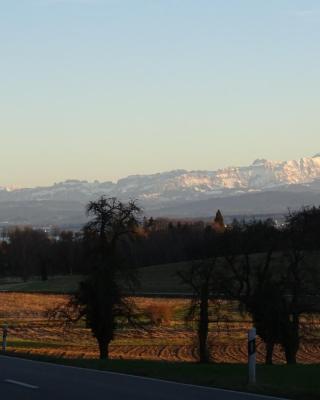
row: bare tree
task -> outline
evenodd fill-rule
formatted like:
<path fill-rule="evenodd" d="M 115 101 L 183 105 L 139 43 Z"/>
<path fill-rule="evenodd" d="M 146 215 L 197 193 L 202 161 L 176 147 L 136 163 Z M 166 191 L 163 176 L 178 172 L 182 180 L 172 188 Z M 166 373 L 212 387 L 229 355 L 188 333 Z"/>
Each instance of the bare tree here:
<path fill-rule="evenodd" d="M 278 230 L 268 222 L 255 222 L 239 224 L 225 234 L 225 251 L 226 269 L 224 273 L 225 290 L 229 297 L 237 299 L 242 309 L 249 312 L 257 329 L 258 334 L 266 344 L 266 363 L 271 364 L 274 344 L 280 344 L 284 351 L 287 363 L 292 364 L 296 363 L 296 358 L 302 336 L 300 320 L 302 315 L 319 311 L 318 299 L 319 295 L 320 273 L 319 269 L 311 256 L 312 251 L 317 249 L 318 238 L 315 232 L 319 232 L 319 224 L 315 223 L 315 210 L 311 209 L 288 215 L 285 229 Z M 320 210 L 317 217 L 320 222 Z"/>
<path fill-rule="evenodd" d="M 297 354 L 303 334 L 301 330 L 301 316 L 304 314 L 310 314 L 320 311 L 319 297 L 320 293 L 320 270 L 313 256 L 314 252 L 319 250 L 320 246 L 319 238 L 320 228 L 320 208 L 313 207 L 311 208 L 304 208 L 297 212 L 289 213 L 286 220 L 286 227 L 284 231 L 284 250 L 285 266 L 282 276 L 283 295 L 285 299 L 285 313 L 283 317 L 285 322 L 282 331 L 281 343 L 284 349 L 287 363 L 295 364 Z"/>
<path fill-rule="evenodd" d="M 119 253 L 118 248 L 120 242 L 134 237 L 139 223 L 140 209 L 133 200 L 126 204 L 114 198 L 108 198 L 102 197 L 97 201 L 90 202 L 87 207 L 87 214 L 94 218 L 83 228 L 83 242 L 90 267 L 89 275 L 80 285 L 79 289 L 70 302 L 64 315 L 71 316 L 73 321 L 85 317 L 87 326 L 91 328 L 93 335 L 97 340 L 101 359 L 109 358 L 109 345 L 114 337 L 114 332 L 121 317 L 134 324 L 134 307 L 132 302 L 125 297 L 125 291 L 133 289 L 137 282 L 135 271 L 126 264 Z"/>

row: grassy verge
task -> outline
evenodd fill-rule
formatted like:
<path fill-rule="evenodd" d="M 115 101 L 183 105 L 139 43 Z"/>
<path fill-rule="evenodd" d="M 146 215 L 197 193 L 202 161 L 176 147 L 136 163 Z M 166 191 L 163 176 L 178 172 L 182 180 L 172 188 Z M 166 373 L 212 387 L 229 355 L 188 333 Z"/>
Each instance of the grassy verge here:
<path fill-rule="evenodd" d="M 124 373 L 135 375 L 169 380 L 184 383 L 216 387 L 271 395 L 300 400 L 315 400 L 320 398 L 320 364 L 314 365 L 294 365 L 290 366 L 284 365 L 266 366 L 260 364 L 257 368 L 257 375 L 258 381 L 257 385 L 248 387 L 247 382 L 247 370 L 245 365 L 233 364 L 208 364 L 160 362 L 136 360 L 113 360 L 71 359 L 54 358 L 41 356 L 28 356 L 20 354 L 21 357 L 26 357 L 36 360 L 86 368 Z"/>
<path fill-rule="evenodd" d="M 46 342 L 41 342 L 34 340 L 26 340 L 15 338 L 17 339 L 9 340 L 7 343 L 7 347 L 9 348 L 11 347 L 17 349 L 42 349 L 40 348 L 47 349 L 59 349 L 63 348 L 63 344 L 62 346 L 61 343 Z"/>

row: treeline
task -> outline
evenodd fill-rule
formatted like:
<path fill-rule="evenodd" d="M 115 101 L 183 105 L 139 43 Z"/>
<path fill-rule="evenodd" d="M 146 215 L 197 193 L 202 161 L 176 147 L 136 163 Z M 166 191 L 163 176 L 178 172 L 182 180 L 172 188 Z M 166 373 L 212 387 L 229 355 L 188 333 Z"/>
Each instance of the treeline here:
<path fill-rule="evenodd" d="M 14 227 L 4 232 L 2 240 L 0 238 L 0 276 L 13 276 L 20 277 L 26 281 L 32 277 L 39 276 L 44 280 L 53 275 L 86 274 L 90 272 L 90 265 L 85 256 L 87 239 L 85 230 L 77 232 L 55 229 L 54 234 L 49 234 L 42 230 L 29 227 Z M 192 260 L 199 255 L 195 244 L 203 241 L 209 246 L 213 245 L 209 241 L 209 236 L 213 241 L 215 232 L 212 225 L 201 221 L 191 222 L 182 222 L 161 218 L 157 219 L 149 218 L 142 218 L 139 222 L 133 239 L 129 240 L 125 238 L 118 243 L 118 251 L 125 262 L 133 268 L 138 267 Z"/>
<path fill-rule="evenodd" d="M 320 237 L 318 230 L 320 225 L 317 208 L 311 208 L 287 216 L 287 224 L 280 228 L 270 219 L 263 221 L 235 221 L 225 228 L 223 220 L 213 220 L 212 223 L 183 221 L 164 219 L 143 218 L 137 227 L 133 240 L 122 239 L 117 245 L 123 261 L 132 268 L 146 266 L 196 260 L 215 255 L 236 254 L 242 254 L 245 250 L 249 253 L 259 253 L 267 251 L 271 244 L 274 251 L 285 251 L 291 244 L 292 234 L 289 238 L 290 229 L 294 224 L 295 230 L 307 229 L 313 232 L 299 232 L 299 241 L 304 248 L 313 249 L 320 245 L 315 237 Z M 13 276 L 20 277 L 25 281 L 35 276 L 40 276 L 45 281 L 49 276 L 79 274 L 84 275 L 90 272 L 90 265 L 85 256 L 87 242 L 85 232 L 61 231 L 56 230 L 53 236 L 42 230 L 29 227 L 15 227 L 8 230 L 5 235 L 5 239 L 0 240 L 0 277 Z M 309 221 L 300 220 L 307 217 L 311 216 Z"/>
<path fill-rule="evenodd" d="M 79 274 L 84 275 L 90 272 L 90 265 L 84 256 L 87 240 L 85 232 L 62 231 L 56 230 L 52 236 L 45 231 L 26 226 L 28 227 L 14 227 L 4 232 L 5 239 L 0 240 L 0 277 L 20 277 L 25 281 L 38 275 L 45 281 L 49 276 Z M 123 260 L 133 268 L 138 267 L 193 260 L 211 252 L 212 246 L 216 246 L 217 236 L 212 224 L 206 224 L 202 221 L 190 222 L 171 221 L 167 219 L 148 219 L 144 218 L 137 227 L 133 240 L 122 239 L 117 245 Z M 236 221 L 229 229 L 239 225 Z M 255 251 L 260 251 L 260 243 Z"/>
<path fill-rule="evenodd" d="M 83 239 L 80 233 L 76 234 L 70 231 L 63 231 L 53 238 L 42 230 L 34 229 L 30 227 L 16 227 L 6 231 L 6 238 L 0 242 L 0 276 L 5 277 L 20 277 L 25 281 L 36 276 L 41 276 L 42 280 L 47 280 L 50 275 L 82 274 L 86 273 L 86 264 L 83 260 Z"/>

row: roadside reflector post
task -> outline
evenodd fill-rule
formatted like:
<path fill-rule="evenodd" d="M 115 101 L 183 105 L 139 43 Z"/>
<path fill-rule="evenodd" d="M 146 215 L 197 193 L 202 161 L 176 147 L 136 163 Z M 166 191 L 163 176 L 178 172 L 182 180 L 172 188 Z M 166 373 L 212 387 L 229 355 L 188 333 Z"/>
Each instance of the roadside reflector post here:
<path fill-rule="evenodd" d="M 248 331 L 248 383 L 251 384 L 255 384 L 256 382 L 256 328 L 253 328 Z"/>
<path fill-rule="evenodd" d="M 8 327 L 5 323 L 3 326 L 2 344 L 2 351 L 3 353 L 6 351 L 7 339 L 8 331 Z"/>

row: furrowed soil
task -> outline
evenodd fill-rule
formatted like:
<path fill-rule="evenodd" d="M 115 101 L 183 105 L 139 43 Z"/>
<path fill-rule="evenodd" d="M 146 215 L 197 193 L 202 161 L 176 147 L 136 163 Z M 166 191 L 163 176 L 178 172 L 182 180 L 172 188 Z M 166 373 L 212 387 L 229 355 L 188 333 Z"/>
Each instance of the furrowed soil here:
<path fill-rule="evenodd" d="M 66 295 L 33 294 L 19 293 L 0 293 L 0 325 L 5 323 L 9 325 L 8 346 L 8 351 L 12 352 L 68 358 L 98 358 L 98 350 L 96 342 L 83 322 L 67 327 L 59 320 L 49 320 L 47 314 L 48 310 L 67 303 L 70 298 Z M 143 315 L 153 310 L 164 309 L 166 316 L 159 326 L 145 325 L 145 329 L 141 330 L 133 329 L 125 325 L 117 331 L 115 339 L 112 343 L 110 349 L 111 357 L 117 359 L 133 359 L 179 361 L 197 361 L 197 352 L 195 332 L 194 327 L 185 324 L 184 318 L 189 302 L 185 299 L 171 299 L 133 298 L 134 303 Z M 209 338 L 211 350 L 212 360 L 218 363 L 245 363 L 247 359 L 247 351 L 246 334 L 251 325 L 249 318 L 238 314 L 234 305 L 222 304 L 223 312 L 219 314 L 219 318 L 211 324 Z M 320 343 L 319 336 L 315 335 L 303 341 L 298 356 L 298 362 L 308 364 L 320 362 Z M 258 362 L 263 362 L 265 354 L 264 344 L 258 341 L 257 348 Z M 284 363 L 283 351 L 278 347 L 275 352 L 274 361 L 278 363 Z"/>

